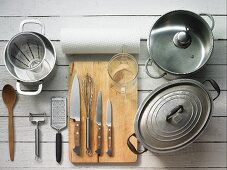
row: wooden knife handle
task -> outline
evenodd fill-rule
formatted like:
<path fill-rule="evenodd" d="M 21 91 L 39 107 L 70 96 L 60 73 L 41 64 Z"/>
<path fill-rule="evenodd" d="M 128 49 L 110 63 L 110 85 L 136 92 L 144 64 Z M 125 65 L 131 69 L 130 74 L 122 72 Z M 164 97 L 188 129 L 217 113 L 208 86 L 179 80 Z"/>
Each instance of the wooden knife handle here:
<path fill-rule="evenodd" d="M 74 149 L 73 149 L 76 154 L 80 154 L 81 147 L 80 144 L 80 121 L 75 121 L 75 145 Z"/>
<path fill-rule="evenodd" d="M 101 151 L 102 141 L 102 129 L 101 125 L 98 125 L 98 129 L 97 138 L 97 148 L 96 153 L 99 155 L 101 155 Z"/>
<path fill-rule="evenodd" d="M 8 115 L 9 115 L 8 120 L 8 136 L 9 144 L 10 160 L 13 161 L 14 161 L 14 135 L 13 120 L 13 110 L 12 108 L 7 111 L 9 112 Z"/>
<path fill-rule="evenodd" d="M 112 130 L 111 126 L 108 126 L 107 140 L 108 142 L 108 149 L 107 154 L 110 156 L 112 156 Z"/>

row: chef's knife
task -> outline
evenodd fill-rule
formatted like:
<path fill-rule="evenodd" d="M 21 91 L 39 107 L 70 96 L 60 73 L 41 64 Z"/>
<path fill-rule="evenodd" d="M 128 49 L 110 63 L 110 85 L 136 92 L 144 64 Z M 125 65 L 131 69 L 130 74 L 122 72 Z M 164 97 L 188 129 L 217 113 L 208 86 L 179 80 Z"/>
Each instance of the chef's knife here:
<path fill-rule="evenodd" d="M 73 81 L 72 86 L 70 97 L 70 118 L 74 120 L 75 120 L 75 146 L 73 150 L 76 154 L 79 154 L 80 152 L 80 90 L 79 81 L 77 75 L 77 73 L 74 77 Z"/>
<path fill-rule="evenodd" d="M 107 112 L 106 112 L 107 114 L 106 123 L 108 130 L 107 137 L 108 145 L 108 149 L 107 154 L 110 156 L 112 156 L 112 117 L 111 119 L 112 115 L 112 107 L 111 102 L 108 98 L 107 105 Z"/>
<path fill-rule="evenodd" d="M 97 148 L 96 153 L 99 155 L 101 155 L 102 139 L 102 95 L 101 91 L 99 91 L 97 99 L 96 110 L 96 123 L 98 127 L 97 140 Z"/>

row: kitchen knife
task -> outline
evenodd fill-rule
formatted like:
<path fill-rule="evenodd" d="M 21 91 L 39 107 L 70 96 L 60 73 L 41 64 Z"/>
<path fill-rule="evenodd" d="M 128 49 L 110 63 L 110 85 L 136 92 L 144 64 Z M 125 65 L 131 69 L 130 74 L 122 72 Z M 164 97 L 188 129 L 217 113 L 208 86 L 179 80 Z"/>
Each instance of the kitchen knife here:
<path fill-rule="evenodd" d="M 79 81 L 77 75 L 77 73 L 74 77 L 73 81 L 72 86 L 70 97 L 70 119 L 73 119 L 75 122 L 75 146 L 73 150 L 76 154 L 79 154 L 80 152 L 80 120 L 80 90 Z"/>
<path fill-rule="evenodd" d="M 112 107 L 111 102 L 108 98 L 107 105 L 107 110 L 106 115 L 107 113 L 106 123 L 108 130 L 107 137 L 108 145 L 108 149 L 107 154 L 110 156 L 112 156 Z"/>
<path fill-rule="evenodd" d="M 96 123 L 98 127 L 97 140 L 97 148 L 96 153 L 99 155 L 101 155 L 102 139 L 102 93 L 103 92 L 99 91 L 97 99 L 96 110 Z"/>

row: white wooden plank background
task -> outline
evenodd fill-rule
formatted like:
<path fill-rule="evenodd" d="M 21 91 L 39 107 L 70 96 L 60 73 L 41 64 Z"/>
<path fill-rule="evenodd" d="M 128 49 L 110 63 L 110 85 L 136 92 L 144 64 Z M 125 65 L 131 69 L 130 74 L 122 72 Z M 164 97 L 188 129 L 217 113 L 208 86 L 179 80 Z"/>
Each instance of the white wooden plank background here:
<path fill-rule="evenodd" d="M 218 169 L 223 170 L 227 168 L 226 158 L 227 140 L 226 126 L 227 122 L 226 103 L 227 92 L 226 77 L 227 54 L 226 51 L 227 45 L 226 22 L 227 17 L 226 6 L 226 0 L 189 0 L 171 0 L 143 0 L 139 1 L 133 0 L 127 0 L 123 1 L 117 0 L 112 1 L 98 0 L 88 1 L 90 0 L 47 0 L 20 0 L 0 0 L 0 54 L 3 54 L 4 47 L 9 39 L 18 32 L 19 23 L 26 18 L 35 18 L 40 20 L 46 25 L 46 36 L 52 40 L 57 52 L 57 71 L 52 80 L 44 85 L 44 91 L 38 96 L 29 97 L 27 96 L 18 96 L 18 100 L 14 112 L 15 134 L 15 142 L 16 149 L 14 162 L 10 162 L 8 152 L 7 111 L 0 95 L 0 169 L 38 169 L 49 170 L 82 168 L 83 169 L 160 169 L 178 169 L 195 170 L 209 169 L 214 170 Z M 63 145 L 63 163 L 60 165 L 55 162 L 55 132 L 50 126 L 50 119 L 48 116 L 48 121 L 45 125 L 41 126 L 42 152 L 42 161 L 38 162 L 34 160 L 34 127 L 28 120 L 28 112 L 45 112 L 50 116 L 50 98 L 54 96 L 67 96 L 68 66 L 70 62 L 85 59 L 89 59 L 93 58 L 98 59 L 109 59 L 112 55 L 87 55 L 65 56 L 61 50 L 60 41 L 60 29 L 63 27 L 76 27 L 76 26 L 93 28 L 94 27 L 104 27 L 108 28 L 113 27 L 136 27 L 142 39 L 141 44 L 141 54 L 137 56 L 140 67 L 138 79 L 139 103 L 153 90 L 160 85 L 167 81 L 163 79 L 157 80 L 152 80 L 145 74 L 144 67 L 144 63 L 148 56 L 146 48 L 146 40 L 150 28 L 157 19 L 163 14 L 169 11 L 179 9 L 190 10 L 197 13 L 208 13 L 212 14 L 215 20 L 215 27 L 213 31 L 215 40 L 214 44 L 215 46 L 212 56 L 205 68 L 200 72 L 191 78 L 201 81 L 211 78 L 217 81 L 221 88 L 221 95 L 214 103 L 214 109 L 210 124 L 203 134 L 190 146 L 178 152 L 169 154 L 156 154 L 148 152 L 141 156 L 140 155 L 137 163 L 129 164 L 106 164 L 102 165 L 86 164 L 73 165 L 68 160 L 68 138 L 67 129 L 62 131 L 64 144 Z M 11 77 L 5 68 L 3 58 L 0 56 L 0 90 L 7 83 L 15 86 L 15 79 Z M 36 27 L 27 27 L 27 29 L 38 30 Z M 209 19 L 205 18 L 208 23 L 210 23 Z M 212 89 L 208 84 L 208 89 Z M 214 90 L 211 95 L 215 95 Z M 151 71 L 156 74 L 154 70 Z"/>

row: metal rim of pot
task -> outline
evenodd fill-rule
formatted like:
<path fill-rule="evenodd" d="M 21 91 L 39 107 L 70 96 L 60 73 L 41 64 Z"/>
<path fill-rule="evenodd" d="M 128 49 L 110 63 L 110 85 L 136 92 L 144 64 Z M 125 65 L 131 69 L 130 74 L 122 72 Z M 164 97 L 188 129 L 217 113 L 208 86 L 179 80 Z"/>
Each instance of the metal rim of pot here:
<path fill-rule="evenodd" d="M 127 144 L 129 148 L 133 153 L 138 155 L 143 153 L 147 151 L 148 150 L 158 153 L 166 153 L 176 151 L 184 148 L 190 144 L 196 139 L 200 136 L 200 134 L 204 131 L 208 124 L 209 123 L 212 112 L 213 102 L 216 98 L 217 99 L 220 94 L 220 88 L 217 83 L 213 80 L 212 79 L 203 81 L 203 84 L 199 82 L 191 79 L 177 79 L 179 80 L 174 80 L 162 85 L 150 93 L 140 106 L 135 117 L 134 123 L 135 133 L 129 136 L 128 141 L 127 139 Z M 198 133 L 191 136 L 188 140 L 176 147 L 174 147 L 168 150 L 160 150 L 153 148 L 152 148 L 144 141 L 138 126 L 139 126 L 138 120 L 141 115 L 143 110 L 147 108 L 144 108 L 151 98 L 162 89 L 168 87 L 166 88 L 181 82 L 187 83 L 198 86 L 202 90 L 209 96 L 210 105 L 211 107 L 204 124 L 197 132 Z M 204 84 L 205 82 L 209 82 L 215 90 L 217 92 L 217 96 L 213 98 L 212 97 L 209 91 L 205 88 Z M 134 146 L 131 141 L 130 142 L 131 137 L 135 137 L 142 145 L 144 149 L 142 150 L 137 150 Z M 177 111 L 181 108 L 176 108 L 175 112 L 176 111 Z"/>
<path fill-rule="evenodd" d="M 146 74 L 150 77 L 156 79 L 158 79 L 164 77 L 168 74 L 179 77 L 183 77 L 187 75 L 188 76 L 197 72 L 203 68 L 208 61 L 212 53 L 214 45 L 213 41 L 214 39 L 212 31 L 215 25 L 215 22 L 213 17 L 212 16 L 212 15 L 204 13 L 196 14 L 190 11 L 182 10 L 175 10 L 177 11 L 172 11 L 165 14 L 158 19 L 155 23 L 150 30 L 148 39 L 147 40 L 147 47 L 149 55 L 149 58 L 146 60 L 145 65 Z M 190 72 L 182 73 L 172 72 L 161 66 L 156 62 L 152 56 L 152 51 L 150 50 L 151 46 L 150 40 L 153 29 L 156 25 L 162 18 L 167 17 L 167 16 L 177 12 L 181 12 L 186 13 L 195 17 L 201 21 L 208 29 L 209 27 L 210 38 L 212 43 L 209 50 L 207 60 L 204 62 L 205 63 L 195 70 Z M 158 76 L 155 76 L 151 74 L 148 68 L 148 66 L 153 64 L 154 63 L 163 73 Z M 209 24 L 200 16 L 207 16 L 211 21 L 211 26 L 207 25 Z"/>
<path fill-rule="evenodd" d="M 53 70 L 55 66 L 56 62 L 56 51 L 51 41 L 44 36 L 45 34 L 45 27 L 43 23 L 38 20 L 34 19 L 26 19 L 20 23 L 19 29 L 20 33 L 16 34 L 7 44 L 4 50 L 4 62 L 7 70 L 10 74 L 12 76 L 16 79 L 17 79 L 16 86 L 16 88 L 19 94 L 28 95 L 37 95 L 42 91 L 43 85 L 43 80 L 47 78 L 48 76 Z M 37 37 L 44 43 L 45 55 L 42 61 L 44 61 L 46 56 L 48 52 L 50 54 L 53 59 L 53 65 L 49 71 L 44 75 L 40 78 L 36 80 L 24 80 L 20 78 L 13 74 L 9 66 L 7 65 L 15 66 L 7 59 L 6 54 L 7 48 L 12 39 L 18 35 L 22 35 L 20 34 L 31 34 Z M 33 32 L 24 32 L 24 25 L 26 25 L 27 24 L 35 24 L 39 25 L 41 29 L 40 32 L 41 33 Z M 37 90 L 33 91 L 25 91 L 21 90 L 21 83 L 30 83 L 28 84 L 34 83 L 38 83 L 38 86 Z M 22 71 L 23 75 L 24 74 L 27 72 L 20 69 L 16 69 Z M 49 47 L 46 49 L 47 45 Z"/>

